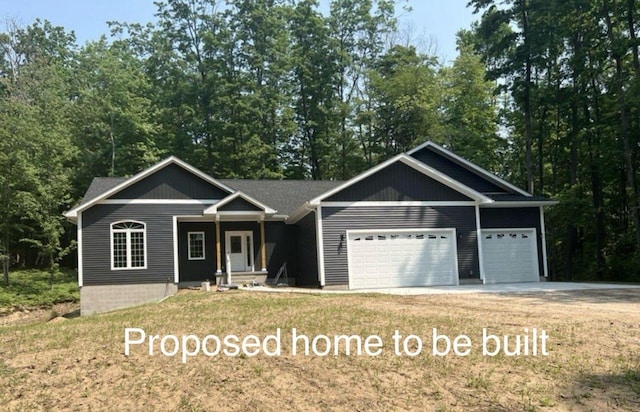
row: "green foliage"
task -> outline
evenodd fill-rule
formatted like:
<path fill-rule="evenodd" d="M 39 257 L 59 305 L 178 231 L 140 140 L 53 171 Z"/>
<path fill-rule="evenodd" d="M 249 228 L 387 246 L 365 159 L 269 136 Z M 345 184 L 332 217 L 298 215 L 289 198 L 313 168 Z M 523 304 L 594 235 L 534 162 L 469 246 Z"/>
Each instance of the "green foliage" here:
<path fill-rule="evenodd" d="M 79 293 L 77 285 L 77 277 L 74 270 L 65 270 L 53 272 L 53 288 L 50 284 L 50 274 L 44 271 L 32 269 L 30 270 L 21 270 L 15 271 L 12 275 L 12 283 L 8 286 L 0 286 L 0 313 L 15 308 L 26 308 L 47 307 L 56 303 L 71 302 L 75 302 L 79 300 Z"/>

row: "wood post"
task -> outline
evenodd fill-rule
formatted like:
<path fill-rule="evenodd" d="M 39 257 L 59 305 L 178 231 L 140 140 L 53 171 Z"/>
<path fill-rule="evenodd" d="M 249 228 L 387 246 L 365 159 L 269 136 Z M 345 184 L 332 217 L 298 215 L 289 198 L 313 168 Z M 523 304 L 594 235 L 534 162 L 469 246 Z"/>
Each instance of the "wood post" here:
<path fill-rule="evenodd" d="M 266 272 L 266 244 L 265 233 L 264 220 L 261 220 L 260 223 L 261 245 L 261 263 L 262 267 L 261 268 L 263 272 Z"/>
<path fill-rule="evenodd" d="M 222 272 L 221 267 L 222 269 L 221 263 L 222 265 L 221 256 L 221 248 L 220 227 L 220 222 L 218 216 L 216 216 L 215 224 L 216 238 L 216 260 L 217 264 L 216 273 L 220 273 Z"/>

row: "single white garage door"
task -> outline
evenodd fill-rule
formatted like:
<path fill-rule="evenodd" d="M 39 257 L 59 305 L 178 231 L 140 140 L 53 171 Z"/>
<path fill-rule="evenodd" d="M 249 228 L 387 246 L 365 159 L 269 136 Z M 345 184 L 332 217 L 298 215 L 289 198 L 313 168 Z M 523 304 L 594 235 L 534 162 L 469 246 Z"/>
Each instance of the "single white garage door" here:
<path fill-rule="evenodd" d="M 485 276 L 485 283 L 533 282 L 539 281 L 539 273 L 536 234 L 536 229 L 482 229 L 482 242 L 483 264 Z"/>
<path fill-rule="evenodd" d="M 412 229 L 408 230 L 348 231 L 347 233 L 350 289 L 401 287 L 444 285 L 457 285 L 458 279 L 455 229 Z"/>

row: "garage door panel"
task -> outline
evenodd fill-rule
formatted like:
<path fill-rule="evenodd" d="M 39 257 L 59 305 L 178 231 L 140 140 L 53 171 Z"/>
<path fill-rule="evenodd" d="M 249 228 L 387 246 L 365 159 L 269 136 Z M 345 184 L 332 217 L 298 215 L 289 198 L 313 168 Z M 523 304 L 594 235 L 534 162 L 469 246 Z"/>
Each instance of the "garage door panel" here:
<path fill-rule="evenodd" d="M 486 283 L 528 282 L 539 281 L 539 276 L 537 248 L 535 229 L 484 229 L 482 233 L 483 264 Z"/>
<path fill-rule="evenodd" d="M 457 284 L 457 258 L 454 231 L 450 229 L 432 231 L 420 229 L 399 232 L 389 231 L 361 231 L 347 234 L 350 284 L 351 289 L 366 288 L 401 287 Z"/>

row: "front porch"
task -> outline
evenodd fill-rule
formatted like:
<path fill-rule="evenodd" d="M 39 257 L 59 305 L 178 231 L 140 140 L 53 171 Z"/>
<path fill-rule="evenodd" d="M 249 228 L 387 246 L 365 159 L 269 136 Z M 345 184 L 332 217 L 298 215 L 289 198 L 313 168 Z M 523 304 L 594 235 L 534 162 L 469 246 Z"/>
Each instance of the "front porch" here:
<path fill-rule="evenodd" d="M 265 282 L 268 275 L 267 242 L 264 221 L 284 223 L 275 217 L 275 211 L 238 192 L 206 209 L 200 216 L 175 216 L 175 223 L 176 273 L 176 280 L 181 285 L 198 285 L 204 281 L 219 284 L 236 284 L 249 281 Z"/>

